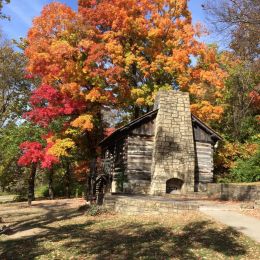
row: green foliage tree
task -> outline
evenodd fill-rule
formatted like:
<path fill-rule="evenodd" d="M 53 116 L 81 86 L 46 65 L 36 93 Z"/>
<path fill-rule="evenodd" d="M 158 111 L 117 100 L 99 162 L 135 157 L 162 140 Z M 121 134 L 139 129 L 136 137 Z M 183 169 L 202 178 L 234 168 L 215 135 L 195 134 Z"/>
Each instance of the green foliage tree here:
<path fill-rule="evenodd" d="M 8 189 L 9 191 L 20 192 L 15 188 L 19 187 L 22 188 L 20 183 L 23 182 L 26 176 L 26 172 L 18 166 L 17 162 L 21 154 L 20 148 L 19 147 L 22 142 L 27 141 L 33 141 L 42 140 L 41 137 L 44 133 L 43 129 L 39 127 L 26 122 L 25 123 L 18 125 L 11 123 L 5 127 L 0 129 L 0 179 L 0 183 L 2 190 Z"/>
<path fill-rule="evenodd" d="M 225 53 L 221 55 L 227 55 L 229 60 L 226 64 L 223 64 L 228 74 L 225 84 L 225 89 L 222 102 L 224 103 L 225 111 L 221 124 L 215 126 L 220 129 L 219 130 L 228 140 L 233 142 L 236 141 L 243 143 L 250 139 L 250 137 L 260 132 L 260 126 L 257 118 L 260 113 L 260 105 L 256 100 L 256 96 L 252 94 L 259 92 L 260 75 L 252 63 L 238 59 L 233 53 Z"/>
<path fill-rule="evenodd" d="M 25 78 L 25 73 L 26 59 L 22 53 L 14 51 L 11 45 L 8 41 L 1 39 L 0 48 L 0 94 L 0 127 L 2 127 L 6 124 L 8 120 L 15 121 L 20 118 L 22 114 L 28 107 L 28 98 L 30 93 L 32 89 L 31 81 Z"/>
<path fill-rule="evenodd" d="M 235 182 L 255 182 L 260 181 L 260 149 L 258 149 L 257 153 L 248 159 L 247 160 L 243 160 L 239 159 L 236 163 L 236 166 L 231 170 L 232 176 Z"/>

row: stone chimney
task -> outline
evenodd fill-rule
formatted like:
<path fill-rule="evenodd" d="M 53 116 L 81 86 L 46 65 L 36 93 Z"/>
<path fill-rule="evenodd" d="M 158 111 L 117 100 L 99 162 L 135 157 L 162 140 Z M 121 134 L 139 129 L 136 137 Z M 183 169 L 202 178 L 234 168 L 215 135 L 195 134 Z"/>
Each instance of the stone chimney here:
<path fill-rule="evenodd" d="M 194 146 L 193 131 L 191 117 L 189 93 L 174 91 L 159 91 L 154 107 L 159 109 L 155 123 L 155 138 L 152 162 L 152 175 L 150 191 L 150 195 L 159 195 L 167 193 L 185 193 L 189 191 L 194 191 L 195 154 Z"/>

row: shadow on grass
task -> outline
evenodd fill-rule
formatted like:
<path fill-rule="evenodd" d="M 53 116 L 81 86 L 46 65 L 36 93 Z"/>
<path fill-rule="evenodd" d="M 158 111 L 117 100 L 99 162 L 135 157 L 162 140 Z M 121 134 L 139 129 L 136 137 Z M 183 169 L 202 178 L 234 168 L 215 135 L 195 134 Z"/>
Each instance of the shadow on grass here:
<path fill-rule="evenodd" d="M 32 212 L 32 214 L 29 214 L 29 218 L 25 220 L 19 220 L 14 222 L 16 223 L 9 225 L 9 226 L 11 230 L 10 234 L 15 234 L 15 233 L 24 231 L 29 230 L 35 228 L 43 228 L 45 229 L 47 225 L 52 223 L 56 221 L 68 220 L 69 219 L 82 215 L 82 212 L 79 212 L 72 208 L 64 208 L 68 205 L 65 203 L 58 203 L 60 204 L 49 205 L 39 204 L 31 209 L 43 209 L 42 215 L 39 214 L 39 212 Z M 25 212 L 19 212 L 15 213 L 15 217 L 20 217 L 25 216 Z M 11 214 L 6 214 L 2 216 L 8 217 Z"/>
<path fill-rule="evenodd" d="M 215 229 L 210 221 L 202 221 L 190 223 L 177 232 L 174 228 L 166 227 L 162 227 L 157 223 L 140 223 L 132 222 L 123 224 L 118 222 L 115 226 L 116 220 L 115 218 L 112 226 L 97 219 L 97 221 L 88 221 L 82 224 L 72 224 L 59 227 L 49 227 L 44 226 L 52 221 L 50 220 L 41 224 L 46 230 L 45 234 L 36 235 L 30 238 L 20 239 L 13 241 L 0 241 L 0 259 L 33 259 L 37 256 L 46 255 L 52 252 L 53 249 L 46 249 L 42 247 L 41 242 L 57 242 L 61 241 L 64 243 L 61 250 L 73 251 L 75 257 L 79 256 L 93 257 L 96 259 L 132 259 L 145 257 L 149 259 L 163 259 L 168 258 L 189 259 L 191 260 L 199 258 L 194 254 L 194 250 L 199 249 L 211 250 L 211 253 L 217 252 L 222 254 L 226 257 L 236 257 L 245 255 L 247 252 L 246 247 L 238 242 L 239 233 L 231 228 L 226 228 L 221 230 Z M 67 214 L 64 219 L 73 217 L 75 213 L 71 215 Z M 35 225 L 34 220 L 31 226 Z"/>

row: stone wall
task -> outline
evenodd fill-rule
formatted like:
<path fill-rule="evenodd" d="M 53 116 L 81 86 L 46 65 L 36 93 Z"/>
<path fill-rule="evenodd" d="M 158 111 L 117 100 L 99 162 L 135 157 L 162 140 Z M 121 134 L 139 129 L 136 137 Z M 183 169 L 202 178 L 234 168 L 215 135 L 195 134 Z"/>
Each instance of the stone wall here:
<path fill-rule="evenodd" d="M 110 210 L 128 215 L 137 215 L 139 214 L 143 215 L 147 214 L 148 215 L 175 214 L 179 212 L 192 211 L 190 210 L 196 211 L 199 209 L 199 205 L 197 203 L 185 201 L 162 200 L 155 197 L 143 196 L 144 197 L 134 196 L 119 196 L 114 195 L 105 197 L 103 207 Z"/>
<path fill-rule="evenodd" d="M 152 177 L 150 190 L 150 194 L 155 195 L 161 195 L 166 193 L 166 181 L 172 178 L 176 178 L 182 180 L 184 183 L 181 190 L 182 194 L 189 191 L 194 191 L 195 154 L 194 149 L 194 142 L 191 118 L 189 94 L 184 92 L 174 91 L 160 91 L 156 99 L 155 108 L 159 108 L 155 123 L 155 138 L 152 162 Z"/>
<path fill-rule="evenodd" d="M 245 201 L 249 201 L 260 200 L 260 185 L 230 184 L 207 184 L 207 193 L 209 198 L 219 199 L 224 200 L 232 200 Z"/>

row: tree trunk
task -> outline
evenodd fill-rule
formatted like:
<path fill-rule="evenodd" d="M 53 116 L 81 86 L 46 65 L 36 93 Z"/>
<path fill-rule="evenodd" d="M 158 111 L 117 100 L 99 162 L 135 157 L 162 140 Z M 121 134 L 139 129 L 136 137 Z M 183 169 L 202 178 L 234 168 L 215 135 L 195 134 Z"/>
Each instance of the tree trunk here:
<path fill-rule="evenodd" d="M 137 106 L 135 106 L 134 109 L 133 120 L 138 118 L 139 116 L 140 118 L 140 108 Z"/>
<path fill-rule="evenodd" d="M 71 182 L 71 173 L 70 164 L 71 163 L 67 162 L 66 167 L 65 177 L 65 181 L 66 197 L 69 198 L 70 198 L 71 194 L 71 188 L 70 190 Z"/>
<path fill-rule="evenodd" d="M 49 182 L 48 187 L 49 193 L 49 197 L 52 201 L 54 199 L 54 195 L 53 184 L 53 174 L 54 172 L 52 168 L 49 173 Z"/>
<path fill-rule="evenodd" d="M 91 194 L 91 177 L 88 175 L 86 179 L 86 190 L 85 195 L 86 193 L 85 197 L 86 201 L 90 201 L 91 199 L 90 200 Z"/>
<path fill-rule="evenodd" d="M 92 203 L 95 196 L 95 187 L 97 164 L 97 160 L 98 156 L 97 151 L 98 144 L 104 137 L 104 126 L 101 112 L 100 107 L 96 107 L 96 111 L 97 111 L 95 118 L 96 124 L 95 129 L 92 131 L 95 131 L 95 135 L 93 138 L 93 135 L 86 133 L 86 139 L 88 143 L 88 153 L 86 159 L 88 162 L 89 160 L 89 165 L 90 171 L 87 173 L 85 187 L 85 198 L 86 200 L 91 202 Z"/>
<path fill-rule="evenodd" d="M 34 188 L 35 184 L 35 177 L 37 168 L 36 164 L 32 164 L 31 169 L 30 175 L 28 181 L 28 205 L 31 206 L 32 201 L 35 200 Z"/>

